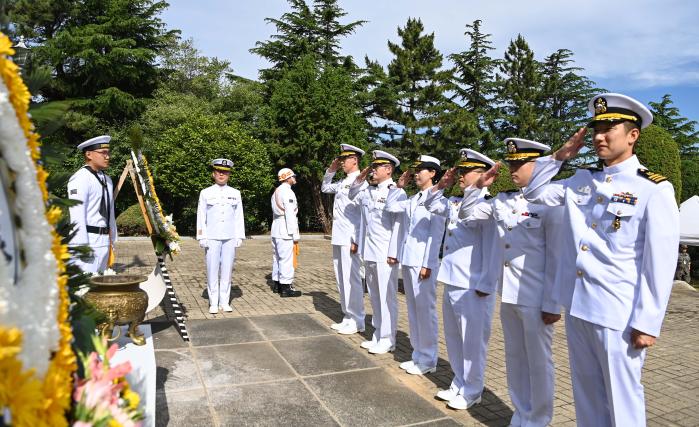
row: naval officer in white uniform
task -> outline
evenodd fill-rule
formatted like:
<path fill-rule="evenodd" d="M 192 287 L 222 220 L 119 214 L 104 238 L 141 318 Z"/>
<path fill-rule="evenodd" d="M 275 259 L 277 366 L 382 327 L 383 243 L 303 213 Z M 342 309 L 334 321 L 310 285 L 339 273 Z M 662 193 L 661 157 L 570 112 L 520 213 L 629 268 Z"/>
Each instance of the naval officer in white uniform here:
<path fill-rule="evenodd" d="M 290 168 L 284 168 L 278 171 L 278 179 L 280 183 L 271 198 L 271 203 L 273 214 L 271 233 L 273 252 L 273 258 L 272 279 L 275 283 L 275 292 L 279 292 L 281 297 L 299 297 L 302 293 L 292 288 L 295 271 L 295 258 L 298 254 L 298 243 L 300 236 L 297 217 L 298 207 L 296 196 L 291 187 L 296 183 L 296 175 Z"/>
<path fill-rule="evenodd" d="M 372 165 L 362 171 L 350 188 L 349 199 L 358 201 L 362 210 L 362 226 L 357 229 L 355 241 L 360 242 L 360 252 L 365 262 L 366 281 L 369 291 L 373 314 L 372 321 L 375 330 L 371 340 L 365 341 L 360 345 L 373 354 L 383 354 L 395 350 L 398 313 L 397 296 L 398 261 L 398 239 L 400 235 L 401 215 L 389 212 L 385 209 L 389 191 L 396 186 L 391 176 L 400 163 L 396 157 L 384 151 L 374 150 Z M 407 199 L 404 190 L 400 189 L 395 197 L 398 202 Z M 371 169 L 372 175 L 372 186 L 365 181 Z M 364 236 L 359 236 L 360 230 L 364 231 Z"/>
<path fill-rule="evenodd" d="M 474 187 L 466 190 L 460 213 L 462 218 L 480 220 L 492 218 L 498 226 L 498 253 L 496 257 L 500 262 L 501 303 L 500 312 L 505 343 L 506 367 L 509 393 L 515 409 L 510 426 L 545 426 L 550 424 L 553 415 L 554 385 L 554 368 L 552 354 L 553 323 L 560 319 L 560 308 L 555 290 L 558 255 L 558 244 L 563 213 L 561 208 L 533 204 L 526 201 L 519 190 L 527 185 L 534 167 L 534 160 L 551 148 L 538 142 L 517 138 L 509 138 L 505 140 L 507 151 L 505 158 L 509 166 L 513 182 L 519 189 L 499 193 L 491 200 L 474 205 L 473 201 L 479 197 L 485 180 L 493 172 L 483 174 Z"/>
<path fill-rule="evenodd" d="M 642 129 L 652 122 L 653 116 L 645 105 L 626 95 L 607 93 L 595 97 L 587 104 L 593 118 L 588 126 L 593 130 L 593 148 L 604 165 L 598 169 L 579 169 L 568 179 L 548 184 L 565 161 L 574 157 L 584 145 L 585 128 L 581 129 L 553 156 L 539 159 L 531 182 L 523 194 L 533 202 L 565 206 L 567 243 L 561 249 L 562 266 L 557 280 L 561 288 L 561 300 L 566 309 L 566 327 L 577 421 L 582 427 L 629 426 L 644 426 L 646 422 L 644 397 L 641 374 L 647 348 L 653 345 L 659 334 L 671 292 L 679 238 L 679 215 L 673 187 L 664 177 L 647 170 L 633 153 Z"/>
<path fill-rule="evenodd" d="M 417 162 L 400 177 L 395 188 L 390 190 L 385 210 L 402 215 L 402 232 L 399 237 L 398 260 L 401 266 L 408 313 L 410 342 L 413 349 L 411 360 L 401 363 L 400 367 L 410 374 L 419 375 L 435 372 L 438 358 L 438 318 L 436 308 L 436 283 L 439 264 L 439 251 L 445 226 L 445 219 L 431 214 L 425 207 L 426 194 L 441 175 L 441 163 L 437 158 L 422 154 Z M 404 195 L 403 189 L 413 177 L 419 191 L 407 200 L 396 201 Z"/>
<path fill-rule="evenodd" d="M 480 402 L 484 386 L 484 374 L 497 286 L 499 263 L 494 261 L 496 226 L 492 220 L 463 222 L 458 216 L 463 197 L 444 197 L 443 192 L 452 185 L 458 176 L 460 191 L 474 184 L 483 173 L 496 163 L 488 157 L 471 149 L 461 149 L 461 158 L 456 168 L 450 169 L 427 194 L 426 207 L 434 216 L 446 217 L 447 229 L 443 244 L 443 256 L 437 279 L 444 286 L 443 303 L 442 307 L 445 339 L 450 363 L 454 376 L 449 388 L 438 392 L 436 397 L 447 402 L 451 409 L 464 410 Z M 478 201 L 485 201 L 490 197 L 484 188 L 479 195 Z"/>
<path fill-rule="evenodd" d="M 365 327 L 365 318 L 363 296 L 364 292 L 360 274 L 361 264 L 361 259 L 357 251 L 358 243 L 353 240 L 361 220 L 361 212 L 359 204 L 349 199 L 348 195 L 350 187 L 360 173 L 359 164 L 361 158 L 365 153 L 361 148 L 348 144 L 340 144 L 340 154 L 331 164 L 324 175 L 321 188 L 321 192 L 334 195 L 332 232 L 331 241 L 333 252 L 333 263 L 343 317 L 342 321 L 330 326 L 340 334 L 347 335 L 364 331 Z M 340 167 L 345 175 L 342 179 L 332 182 L 333 178 Z"/>
<path fill-rule="evenodd" d="M 95 274 L 104 272 L 108 267 L 110 254 L 117 239 L 117 235 L 113 199 L 113 186 L 111 178 L 104 171 L 109 167 L 110 155 L 110 136 L 105 135 L 90 139 L 78 145 L 78 149 L 83 151 L 85 161 L 85 165 L 70 177 L 67 187 L 69 199 L 82 202 L 69 208 L 70 219 L 75 225 L 75 235 L 70 242 L 70 246 L 89 246 L 93 253 L 90 261 L 82 261 L 78 259 L 73 260 L 84 272 Z"/>
<path fill-rule="evenodd" d="M 236 249 L 240 247 L 245 237 L 243 205 L 240 191 L 227 185 L 233 165 L 232 161 L 228 159 L 214 159 L 211 164 L 213 169 L 212 176 L 215 184 L 200 191 L 197 213 L 197 239 L 200 245 L 206 252 L 207 276 L 207 282 L 209 301 L 209 313 L 214 314 L 218 313 L 219 308 L 227 312 L 233 312 L 230 302 L 231 276 L 235 258 Z"/>

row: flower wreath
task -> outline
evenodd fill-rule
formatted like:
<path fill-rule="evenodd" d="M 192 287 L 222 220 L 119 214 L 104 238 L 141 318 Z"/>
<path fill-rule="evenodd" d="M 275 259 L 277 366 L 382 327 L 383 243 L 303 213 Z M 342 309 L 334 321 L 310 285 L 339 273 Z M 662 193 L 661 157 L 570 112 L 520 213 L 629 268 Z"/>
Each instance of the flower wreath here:
<path fill-rule="evenodd" d="M 15 199 L 8 202 L 12 213 L 21 213 L 22 223 L 16 222 L 16 232 L 24 255 L 16 276 L 12 275 L 10 263 L 0 255 L 0 419 L 6 424 L 34 426 L 67 426 L 66 414 L 71 404 L 72 376 L 76 368 L 76 358 L 71 348 L 72 334 L 69 321 L 69 299 L 66 285 L 65 262 L 69 257 L 67 249 L 56 232 L 54 226 L 62 214 L 58 207 L 47 208 L 48 193 L 46 187 L 47 173 L 38 162 L 40 156 L 38 135 L 34 131 L 28 115 L 30 95 L 18 72 L 18 68 L 7 56 L 14 54 L 9 38 L 0 33 L 0 154 L 10 172 L 12 184 L 6 186 L 14 191 Z"/>
<path fill-rule="evenodd" d="M 164 252 L 178 254 L 180 251 L 180 237 L 176 230 L 171 214 L 166 216 L 162 210 L 162 206 L 155 189 L 153 176 L 146 158 L 139 150 L 137 154 L 132 150 L 132 157 L 134 161 L 135 167 L 141 181 L 142 185 L 143 194 L 149 205 L 149 215 L 155 228 L 154 232 L 160 241 L 155 244 L 162 247 L 156 247 L 156 251 L 160 253 Z"/>

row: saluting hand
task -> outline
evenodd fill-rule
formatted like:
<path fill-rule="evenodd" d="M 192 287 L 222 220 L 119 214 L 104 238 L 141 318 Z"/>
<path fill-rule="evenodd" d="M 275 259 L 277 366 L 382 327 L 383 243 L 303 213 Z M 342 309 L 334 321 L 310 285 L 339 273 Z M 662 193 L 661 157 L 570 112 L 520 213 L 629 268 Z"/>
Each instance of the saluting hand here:
<path fill-rule="evenodd" d="M 369 173 L 371 169 L 371 167 L 369 166 L 365 168 L 364 168 L 357 177 L 355 181 L 355 182 L 360 183 L 366 180 L 366 178 Z"/>
<path fill-rule="evenodd" d="M 488 187 L 493 184 L 499 175 L 499 170 L 501 166 L 501 162 L 496 162 L 489 170 L 482 174 L 476 183 L 477 188 L 481 188 Z"/>
<path fill-rule="evenodd" d="M 331 172 L 335 172 L 339 169 L 341 162 L 342 161 L 338 158 L 335 158 L 331 163 L 328 169 Z"/>
<path fill-rule="evenodd" d="M 396 183 L 396 187 L 401 189 L 405 187 L 411 180 L 413 176 L 413 174 L 409 171 L 411 170 L 405 170 L 407 171 L 403 172 Z"/>
<path fill-rule="evenodd" d="M 456 167 L 452 167 L 443 175 L 439 181 L 436 186 L 438 190 L 443 190 L 454 185 L 457 168 Z"/>
<path fill-rule="evenodd" d="M 587 129 L 586 127 L 582 127 L 558 150 L 553 154 L 553 158 L 558 161 L 564 161 L 569 159 L 575 157 L 585 144 L 585 136 Z"/>

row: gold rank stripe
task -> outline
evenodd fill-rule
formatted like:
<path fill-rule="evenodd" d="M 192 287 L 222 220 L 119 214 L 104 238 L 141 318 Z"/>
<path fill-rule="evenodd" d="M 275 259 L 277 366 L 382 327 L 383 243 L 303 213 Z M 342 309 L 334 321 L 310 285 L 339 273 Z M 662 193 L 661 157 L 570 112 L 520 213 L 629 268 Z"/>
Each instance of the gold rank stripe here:
<path fill-rule="evenodd" d="M 664 176 L 656 173 L 654 173 L 644 169 L 639 169 L 638 172 L 640 175 L 656 183 L 664 182 L 668 178 Z"/>
<path fill-rule="evenodd" d="M 457 167 L 466 168 L 485 167 L 487 167 L 486 163 L 467 161 L 463 161 L 457 165 Z"/>
<path fill-rule="evenodd" d="M 536 157 L 540 157 L 540 153 L 530 152 L 528 153 L 518 153 L 506 154 L 505 156 L 505 160 L 518 160 L 532 158 Z"/>
<path fill-rule="evenodd" d="M 638 121 L 638 118 L 632 115 L 628 115 L 619 113 L 604 113 L 606 114 L 602 114 L 594 116 L 593 120 L 627 120 L 634 121 L 634 122 Z"/>

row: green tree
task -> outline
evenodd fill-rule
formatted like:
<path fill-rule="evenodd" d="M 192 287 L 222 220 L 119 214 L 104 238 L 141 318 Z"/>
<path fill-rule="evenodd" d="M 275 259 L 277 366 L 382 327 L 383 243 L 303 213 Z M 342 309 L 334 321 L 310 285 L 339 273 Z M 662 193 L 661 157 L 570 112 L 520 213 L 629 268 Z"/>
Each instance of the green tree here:
<path fill-rule="evenodd" d="M 376 132 L 382 137 L 382 145 L 398 149 L 403 161 L 415 159 L 419 155 L 428 153 L 440 157 L 447 152 L 439 137 L 439 120 L 442 113 L 448 109 L 448 101 L 444 94 L 447 88 L 448 72 L 441 70 L 443 57 L 434 45 L 434 33 L 423 35 L 424 27 L 420 19 L 409 18 L 405 26 L 397 30 L 401 40 L 400 44 L 389 41 L 388 46 L 394 57 L 388 66 L 388 73 L 384 73 L 378 64 L 367 61 L 368 71 L 374 73 L 372 77 L 377 84 L 371 90 L 374 95 L 374 103 L 377 104 L 373 109 L 381 122 Z"/>
<path fill-rule="evenodd" d="M 683 159 L 694 159 L 699 162 L 699 128 L 697 128 L 698 123 L 693 120 L 689 120 L 681 115 L 679 109 L 674 106 L 670 94 L 665 94 L 660 102 L 649 102 L 653 116 L 653 124 L 663 128 L 670 133 L 679 146 L 680 154 Z"/>
<path fill-rule="evenodd" d="M 593 82 L 586 77 L 576 74 L 583 69 L 574 65 L 573 52 L 567 49 L 560 49 L 546 57 L 541 66 L 541 72 L 542 76 L 540 106 L 541 128 L 535 137 L 539 140 L 552 146 L 554 150 L 561 146 L 577 129 L 586 124 L 589 119 L 589 114 L 587 110 L 587 102 L 598 92 Z"/>
<path fill-rule="evenodd" d="M 499 62 L 499 74 L 497 78 L 498 89 L 497 102 L 500 106 L 499 142 L 508 137 L 533 138 L 541 129 L 539 107 L 541 100 L 541 93 L 540 86 L 542 78 L 539 63 L 535 60 L 533 52 L 522 35 L 518 35 L 516 39 L 511 41 L 505 53 L 503 61 Z"/>
<path fill-rule="evenodd" d="M 157 55 L 176 38 L 177 31 L 168 31 L 158 16 L 168 4 L 162 0 L 62 0 L 58 1 L 40 0 L 18 0 L 11 16 L 21 35 L 25 35 L 32 44 L 37 66 L 44 65 L 51 67 L 54 79 L 37 94 L 45 101 L 70 100 L 73 109 L 66 117 L 66 125 L 71 132 L 62 137 L 72 143 L 86 136 L 91 136 L 98 130 L 136 118 L 144 109 L 144 99 L 149 98 L 157 85 L 160 73 L 156 63 Z"/>
<path fill-rule="evenodd" d="M 651 125 L 641 131 L 641 135 L 635 147 L 635 152 L 639 159 L 640 163 L 651 171 L 667 177 L 674 187 L 676 198 L 679 204 L 682 192 L 681 164 L 678 145 L 673 139 L 671 133 L 660 127 L 655 125 Z"/>
<path fill-rule="evenodd" d="M 687 159 L 681 161 L 682 181 L 682 196 L 680 200 L 682 202 L 690 198 L 695 195 L 699 195 L 699 163 L 695 160 L 685 160 Z"/>
<path fill-rule="evenodd" d="M 274 83 L 264 126 L 270 153 L 277 167 L 291 167 L 298 175 L 299 191 L 307 195 L 304 199 L 311 200 L 304 213 L 302 204 L 300 212 L 307 224 L 316 223 L 329 233 L 331 225 L 328 205 L 323 203 L 320 188 L 325 168 L 336 154 L 340 143 L 356 144 L 366 139 L 365 122 L 359 113 L 360 108 L 354 94 L 352 78 L 346 70 L 340 67 L 319 68 L 314 55 L 307 55 L 299 60 L 292 68 L 287 71 L 282 79 Z"/>
<path fill-rule="evenodd" d="M 467 50 L 449 55 L 449 59 L 454 63 L 453 75 L 454 85 L 457 102 L 472 115 L 464 117 L 466 125 L 455 134 L 462 137 L 462 144 L 487 154 L 493 154 L 497 145 L 496 137 L 494 132 L 497 114 L 493 104 L 493 99 L 496 92 L 495 77 L 498 61 L 489 56 L 489 51 L 496 49 L 492 46 L 491 35 L 481 32 L 481 20 L 476 20 L 471 24 L 467 24 L 465 34 L 470 43 Z M 452 120 L 451 123 L 465 123 L 461 120 Z M 468 119 L 474 119 L 476 123 L 470 123 Z"/>

